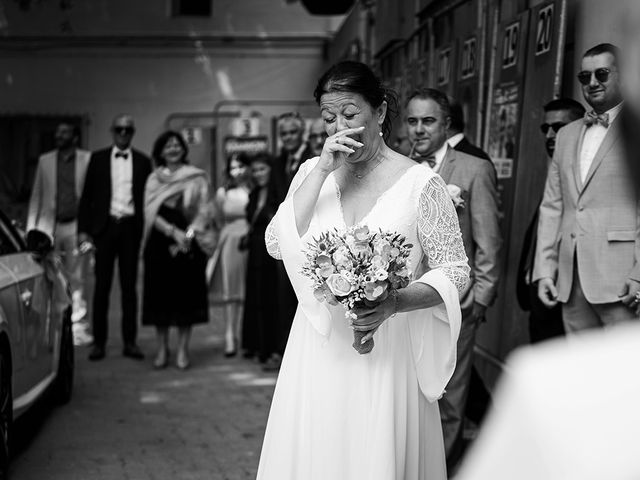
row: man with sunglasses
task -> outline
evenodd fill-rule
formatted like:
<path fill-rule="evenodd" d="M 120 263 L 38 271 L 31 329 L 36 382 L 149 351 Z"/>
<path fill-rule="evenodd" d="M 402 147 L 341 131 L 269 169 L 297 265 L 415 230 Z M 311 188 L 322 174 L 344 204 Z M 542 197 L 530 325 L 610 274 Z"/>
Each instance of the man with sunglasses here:
<path fill-rule="evenodd" d="M 617 117 L 622 107 L 622 96 L 618 69 L 619 49 L 611 44 L 600 44 L 588 50 L 583 57 L 581 70 L 578 76 L 585 99 L 592 109 L 580 120 L 570 123 L 559 131 L 540 209 L 536 253 L 532 280 L 538 283 L 538 297 L 548 309 L 561 302 L 564 327 L 568 334 L 592 328 L 615 325 L 638 318 L 640 301 L 640 240 L 638 196 L 624 156 Z"/>
<path fill-rule="evenodd" d="M 137 328 L 137 298 L 136 287 L 139 250 L 143 226 L 143 199 L 145 183 L 151 171 L 151 161 L 147 156 L 131 148 L 131 142 L 135 132 L 134 120 L 130 115 L 120 114 L 113 121 L 111 129 L 113 146 L 92 153 L 79 208 L 78 224 L 80 248 L 84 249 L 88 245 L 95 245 L 95 287 L 93 305 L 93 327 L 94 343 L 89 355 L 90 360 L 96 361 L 105 358 L 108 327 L 108 308 L 115 261 L 118 259 L 122 304 L 122 319 L 123 355 L 140 361 L 144 356 L 136 344 Z"/>
<path fill-rule="evenodd" d="M 564 327 L 562 321 L 562 314 L 560 304 L 548 309 L 538 298 L 537 286 L 531 282 L 536 244 L 536 234 L 538 226 L 538 208 L 535 213 L 525 234 L 518 271 L 517 286 L 517 297 L 520 307 L 524 310 L 530 312 L 529 319 L 529 331 L 531 343 L 537 343 L 558 336 L 564 335 Z M 557 132 L 566 125 L 583 117 L 585 113 L 584 107 L 578 102 L 570 98 L 560 98 L 548 102 L 544 107 L 544 120 L 541 126 L 541 131 L 544 136 L 548 158 L 544 160 L 547 171 L 555 149 L 555 143 Z"/>

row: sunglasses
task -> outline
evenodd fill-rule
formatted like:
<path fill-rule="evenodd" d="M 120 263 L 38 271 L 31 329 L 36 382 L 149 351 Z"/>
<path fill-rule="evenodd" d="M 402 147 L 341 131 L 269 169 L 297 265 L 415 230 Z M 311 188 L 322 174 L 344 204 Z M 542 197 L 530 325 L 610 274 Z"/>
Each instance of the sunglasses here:
<path fill-rule="evenodd" d="M 540 125 L 540 129 L 545 136 L 551 128 L 555 134 L 556 133 L 560 130 L 559 129 L 566 125 L 566 123 L 562 122 L 556 122 L 549 124 L 550 123 L 545 123 Z"/>
<path fill-rule="evenodd" d="M 597 81 L 601 83 L 607 82 L 612 71 L 607 68 L 598 68 L 593 71 L 582 71 L 577 74 L 577 78 L 582 85 L 589 85 L 591 81 L 592 75 L 594 75 Z"/>
<path fill-rule="evenodd" d="M 120 126 L 116 126 L 112 128 L 114 132 L 121 135 L 132 135 L 135 131 L 134 127 L 129 126 L 125 127 Z"/>

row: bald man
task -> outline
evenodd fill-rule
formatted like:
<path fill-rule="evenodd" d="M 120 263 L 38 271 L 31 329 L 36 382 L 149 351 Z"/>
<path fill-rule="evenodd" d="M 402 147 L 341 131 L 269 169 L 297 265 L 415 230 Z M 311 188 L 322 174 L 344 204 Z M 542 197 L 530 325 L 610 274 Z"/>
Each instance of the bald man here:
<path fill-rule="evenodd" d="M 91 361 L 104 359 L 106 351 L 109 300 L 115 262 L 118 258 L 122 305 L 122 321 L 123 355 L 140 361 L 144 356 L 136 344 L 137 328 L 137 297 L 136 288 L 138 257 L 143 226 L 143 200 L 145 184 L 151 170 L 151 160 L 146 156 L 130 147 L 135 131 L 134 119 L 128 114 L 121 114 L 114 118 L 111 129 L 114 145 L 92 153 L 79 206 L 78 219 L 78 238 L 81 249 L 90 244 L 95 247 L 95 289 L 93 305 L 93 327 L 94 343 L 89 355 Z"/>

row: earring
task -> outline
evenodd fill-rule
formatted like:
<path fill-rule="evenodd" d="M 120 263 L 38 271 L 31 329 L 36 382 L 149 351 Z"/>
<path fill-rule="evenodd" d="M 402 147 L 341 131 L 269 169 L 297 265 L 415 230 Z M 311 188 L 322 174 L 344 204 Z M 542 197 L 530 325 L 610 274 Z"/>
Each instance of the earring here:
<path fill-rule="evenodd" d="M 381 130 L 379 133 L 380 138 L 381 137 L 383 136 L 383 132 Z"/>

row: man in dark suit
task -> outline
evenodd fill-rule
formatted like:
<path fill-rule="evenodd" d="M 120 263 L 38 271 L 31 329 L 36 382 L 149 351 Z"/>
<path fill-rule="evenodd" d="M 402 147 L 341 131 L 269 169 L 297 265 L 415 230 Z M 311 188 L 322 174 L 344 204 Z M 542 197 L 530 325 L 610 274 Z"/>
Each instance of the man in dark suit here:
<path fill-rule="evenodd" d="M 412 144 L 414 159 L 429 166 L 443 178 L 456 207 L 465 248 L 471 270 L 470 288 L 461 296 L 462 324 L 457 344 L 457 360 L 456 369 L 439 403 L 441 414 L 448 470 L 453 472 L 463 452 L 463 422 L 473 361 L 473 350 L 477 328 L 484 318 L 486 309 L 495 301 L 499 277 L 499 254 L 502 243 L 499 221 L 497 189 L 493 165 L 486 160 L 454 150 L 447 143 L 447 128 L 449 124 L 449 103 L 445 94 L 437 90 L 426 88 L 413 92 L 407 103 L 405 118 L 408 136 Z"/>
<path fill-rule="evenodd" d="M 118 259 L 122 300 L 122 319 L 123 355 L 137 360 L 145 357 L 136 344 L 137 328 L 137 300 L 136 285 L 139 250 L 143 227 L 143 202 L 145 183 L 151 171 L 151 161 L 147 156 L 131 148 L 131 141 L 135 132 L 134 120 L 130 115 L 122 114 L 114 119 L 111 129 L 115 145 L 92 153 L 79 206 L 78 220 L 79 244 L 89 242 L 95 246 L 95 288 L 93 306 L 93 327 L 94 343 L 89 356 L 90 361 L 104 359 L 108 328 L 108 308 L 115 261 Z"/>
<path fill-rule="evenodd" d="M 275 171 L 284 188 L 285 193 L 302 163 L 315 156 L 308 144 L 304 142 L 305 122 L 297 112 L 281 114 L 277 124 L 278 133 L 282 146 L 280 154 L 276 159 Z"/>
<path fill-rule="evenodd" d="M 450 103 L 450 122 L 448 130 L 447 128 L 448 144 L 454 149 L 472 156 L 487 160 L 491 160 L 488 154 L 483 150 L 470 142 L 464 134 L 465 124 L 464 115 L 462 107 L 460 104 L 454 101 Z"/>
<path fill-rule="evenodd" d="M 558 336 L 564 335 L 564 327 L 562 321 L 562 313 L 560 304 L 548 309 L 539 299 L 536 285 L 531 282 L 531 275 L 533 270 L 536 245 L 536 234 L 538 226 L 538 206 L 525 234 L 519 266 L 516 291 L 519 304 L 522 309 L 530 312 L 529 321 L 529 330 L 531 343 L 537 343 Z M 546 160 L 546 168 L 548 168 L 555 149 L 556 134 L 562 127 L 584 116 L 585 108 L 578 102 L 569 98 L 560 98 L 547 103 L 544 107 L 544 121 L 541 126 L 541 130 L 545 138 L 545 145 L 548 156 Z"/>

